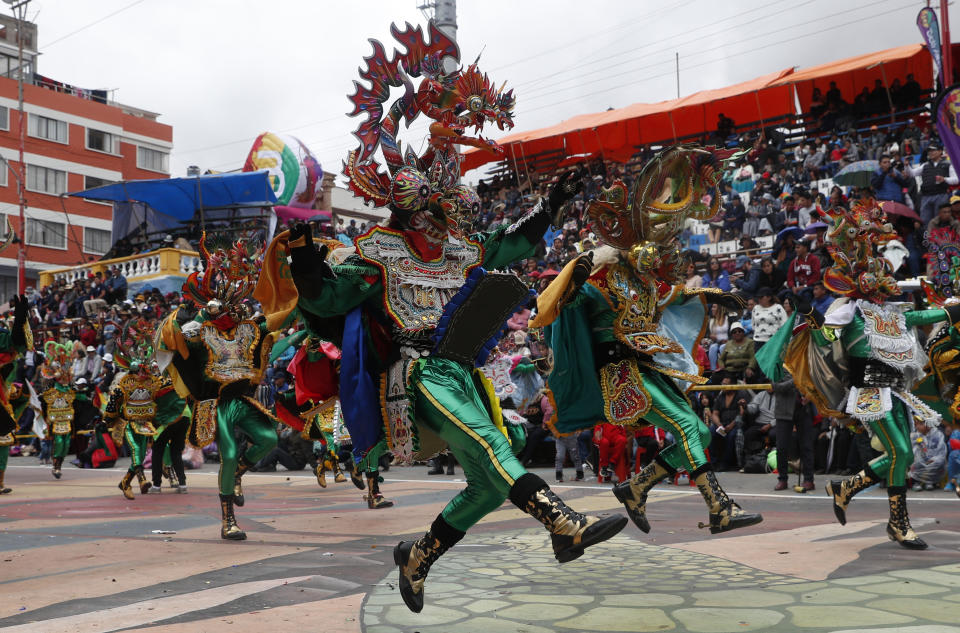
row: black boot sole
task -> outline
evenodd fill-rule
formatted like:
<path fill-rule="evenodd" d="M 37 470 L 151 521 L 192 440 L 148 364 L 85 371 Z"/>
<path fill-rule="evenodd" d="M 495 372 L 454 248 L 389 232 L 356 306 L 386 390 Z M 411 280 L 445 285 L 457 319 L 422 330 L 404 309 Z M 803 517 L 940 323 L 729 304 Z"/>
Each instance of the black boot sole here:
<path fill-rule="evenodd" d="M 234 497 L 234 505 L 237 507 L 243 507 L 245 503 L 245 499 L 243 495 L 239 495 Z"/>
<path fill-rule="evenodd" d="M 620 514 L 602 519 L 586 530 L 580 543 L 576 545 L 555 553 L 556 560 L 561 564 L 575 560 L 583 555 L 585 548 L 609 539 L 618 533 L 626 526 L 628 519 Z"/>
<path fill-rule="evenodd" d="M 227 535 L 221 534 L 221 540 L 228 540 L 239 541 L 246 540 L 247 537 L 245 533 L 241 532 L 241 533 L 234 535 Z"/>
<path fill-rule="evenodd" d="M 889 539 L 894 542 L 907 549 L 914 550 L 926 550 L 929 546 L 923 540 L 918 538 L 916 541 L 901 541 L 896 538 L 891 527 L 888 525 L 886 530 Z"/>
<path fill-rule="evenodd" d="M 842 481 L 836 480 L 831 480 L 826 487 L 826 492 L 831 498 L 833 505 L 833 510 L 836 518 L 841 525 L 845 525 L 846 523 L 845 510 L 838 505 L 836 501 L 836 495 L 834 494 L 834 490 L 840 490 L 842 486 Z"/>
<path fill-rule="evenodd" d="M 758 524 L 764 520 L 761 514 L 748 514 L 741 517 L 731 520 L 726 526 L 716 527 L 711 526 L 710 529 L 711 534 L 721 533 Z"/>
<path fill-rule="evenodd" d="M 406 542 L 402 541 L 393 549 L 393 555 L 395 563 L 398 567 L 399 575 L 398 587 L 402 598 L 406 606 L 414 613 L 420 613 L 424 605 L 422 592 L 419 596 L 413 593 L 411 585 L 403 574 L 402 570 L 409 558 L 410 551 L 413 546 L 413 542 Z M 405 545 L 409 545 L 409 547 L 404 548 Z"/>
<path fill-rule="evenodd" d="M 636 502 L 631 489 L 629 481 L 616 484 L 612 489 L 615 496 L 620 502 L 624 504 L 628 515 L 634 524 L 644 533 L 649 533 L 651 528 L 649 522 L 646 518 L 645 513 L 639 513 L 632 510 L 625 504 L 630 501 Z"/>

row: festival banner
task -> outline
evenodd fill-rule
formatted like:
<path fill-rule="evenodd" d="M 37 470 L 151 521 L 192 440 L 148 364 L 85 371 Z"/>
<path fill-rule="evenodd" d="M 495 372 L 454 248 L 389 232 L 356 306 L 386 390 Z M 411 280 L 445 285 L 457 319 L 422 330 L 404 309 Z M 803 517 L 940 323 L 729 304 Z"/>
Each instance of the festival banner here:
<path fill-rule="evenodd" d="M 939 136 L 945 150 L 954 166 L 960 165 L 960 84 L 955 84 L 941 92 L 936 101 L 935 106 L 936 125 Z"/>
<path fill-rule="evenodd" d="M 943 68 L 942 49 L 938 21 L 935 11 L 929 7 L 924 7 L 919 13 L 917 17 L 917 25 L 931 54 L 935 71 L 941 87 L 946 85 L 946 81 L 944 77 Z"/>

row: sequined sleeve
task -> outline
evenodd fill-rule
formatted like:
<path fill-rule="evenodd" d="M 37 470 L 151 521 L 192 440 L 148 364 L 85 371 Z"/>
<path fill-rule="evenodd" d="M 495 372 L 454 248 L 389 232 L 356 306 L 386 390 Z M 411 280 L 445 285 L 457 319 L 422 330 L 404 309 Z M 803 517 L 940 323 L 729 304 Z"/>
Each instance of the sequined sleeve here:
<path fill-rule="evenodd" d="M 947 311 L 942 309 L 929 309 L 925 310 L 908 311 L 904 315 L 907 327 L 914 327 L 926 325 L 930 325 L 936 323 L 949 320 Z"/>
<path fill-rule="evenodd" d="M 336 279 L 325 279 L 308 293 L 301 292 L 298 303 L 299 308 L 320 317 L 331 317 L 345 314 L 368 299 L 378 296 L 382 291 L 383 287 L 379 273 L 375 268 L 364 264 L 358 264 L 348 260 L 349 262 L 333 267 Z"/>

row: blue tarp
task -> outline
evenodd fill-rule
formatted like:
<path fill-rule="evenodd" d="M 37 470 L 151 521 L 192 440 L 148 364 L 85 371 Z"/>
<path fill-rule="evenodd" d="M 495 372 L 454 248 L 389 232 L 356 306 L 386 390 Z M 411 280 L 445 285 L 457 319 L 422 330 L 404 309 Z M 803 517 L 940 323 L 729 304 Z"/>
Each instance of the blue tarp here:
<path fill-rule="evenodd" d="M 123 202 L 143 202 L 157 212 L 182 221 L 191 220 L 199 209 L 207 210 L 252 207 L 272 206 L 276 204 L 276 198 L 266 170 L 261 171 L 200 176 L 196 177 L 126 181 L 68 194 L 72 196 L 104 201 Z"/>

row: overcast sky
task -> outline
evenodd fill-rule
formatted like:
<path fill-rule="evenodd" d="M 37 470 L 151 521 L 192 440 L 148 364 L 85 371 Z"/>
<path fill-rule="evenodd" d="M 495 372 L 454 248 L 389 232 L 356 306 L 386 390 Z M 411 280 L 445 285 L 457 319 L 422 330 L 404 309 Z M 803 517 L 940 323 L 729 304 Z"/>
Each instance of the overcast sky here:
<path fill-rule="evenodd" d="M 415 0 L 270 0 L 31 0 L 27 16 L 39 25 L 39 73 L 79 87 L 116 89 L 117 101 L 159 113 L 161 121 L 173 126 L 175 147 L 171 161 L 172 176 L 183 176 L 188 165 L 221 170 L 240 168 L 255 136 L 266 130 L 299 137 L 319 159 L 325 171 L 340 172 L 340 163 L 354 144 L 356 121 L 344 115 L 351 108 L 347 98 L 363 56 L 371 53 L 367 38 L 380 39 L 389 50 L 394 46 L 388 29 L 391 22 L 426 22 Z M 506 80 L 517 96 L 515 132 L 547 126 L 578 114 L 677 97 L 673 54 L 680 52 L 680 95 L 723 86 L 791 66 L 804 67 L 850 56 L 921 41 L 914 19 L 926 2 L 911 0 L 775 0 L 756 2 L 723 0 L 551 1 L 458 0 L 458 37 L 463 60 L 470 62 L 483 50 L 480 66 L 497 85 Z M 425 126 L 422 117 L 404 137 L 420 148 Z M 960 37 L 956 17 L 950 23 Z"/>

